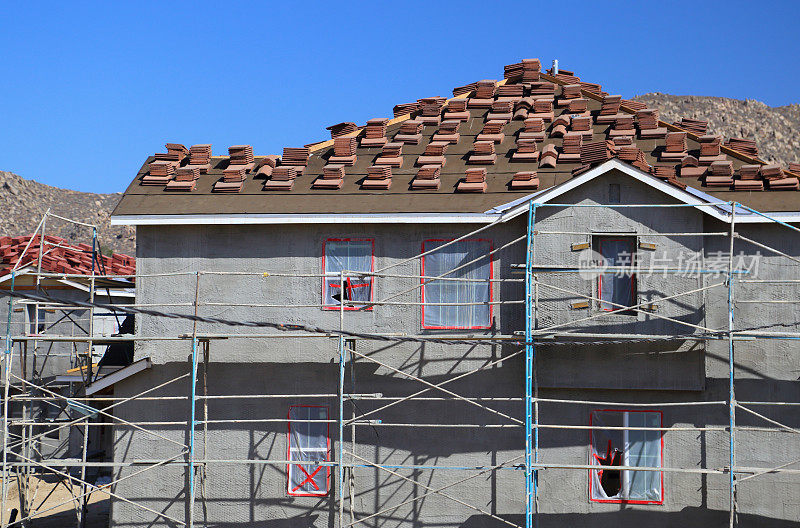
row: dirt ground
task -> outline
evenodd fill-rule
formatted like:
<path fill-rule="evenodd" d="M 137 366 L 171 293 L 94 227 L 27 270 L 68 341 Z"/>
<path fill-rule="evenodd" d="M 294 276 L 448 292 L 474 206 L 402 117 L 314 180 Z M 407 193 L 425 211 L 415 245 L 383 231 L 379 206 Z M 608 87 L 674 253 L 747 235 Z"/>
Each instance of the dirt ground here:
<path fill-rule="evenodd" d="M 29 502 L 31 510 L 28 515 L 34 517 L 26 524 L 34 528 L 67 528 L 78 527 L 75 497 L 81 494 L 80 486 L 68 483 L 67 479 L 60 479 L 54 475 L 44 477 L 31 477 L 29 485 Z M 107 528 L 109 515 L 109 495 L 101 488 L 91 492 L 89 503 L 86 528 Z M 2 514 L 3 520 L 8 522 L 14 508 L 20 511 L 18 482 L 16 477 L 9 482 L 6 509 Z M 21 517 L 18 512 L 15 520 L 20 521 Z M 11 526 L 21 526 L 20 522 Z"/>

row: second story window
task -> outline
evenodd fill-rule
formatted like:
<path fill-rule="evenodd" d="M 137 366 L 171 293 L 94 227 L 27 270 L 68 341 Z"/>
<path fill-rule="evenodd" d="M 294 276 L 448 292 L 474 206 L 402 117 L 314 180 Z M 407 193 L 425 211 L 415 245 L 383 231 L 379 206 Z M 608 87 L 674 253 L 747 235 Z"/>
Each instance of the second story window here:
<path fill-rule="evenodd" d="M 600 468 L 590 471 L 590 501 L 643 504 L 651 503 L 660 504 L 663 500 L 663 472 L 657 470 L 663 467 L 663 450 L 662 415 L 660 411 L 620 410 L 594 410 L 590 416 L 591 433 L 590 442 L 590 464 Z M 622 466 L 648 468 L 650 470 L 615 470 L 613 466 Z"/>
<path fill-rule="evenodd" d="M 358 272 L 367 273 L 374 271 L 374 239 L 350 239 L 329 239 L 325 241 L 323 248 L 323 271 L 325 275 L 323 282 L 323 305 L 325 309 L 339 309 L 341 303 L 345 303 L 345 309 L 351 310 L 364 308 L 364 303 L 372 300 L 374 277 L 367 275 L 363 275 Z M 341 278 L 341 271 L 346 271 L 343 285 Z"/>
<path fill-rule="evenodd" d="M 489 240 L 475 240 L 460 241 L 423 257 L 422 264 L 423 285 L 422 290 L 423 305 L 422 316 L 424 328 L 435 329 L 480 329 L 489 328 L 491 324 L 492 276 L 491 255 L 492 245 Z M 423 253 L 447 243 L 449 240 L 426 240 L 421 248 Z M 442 277 L 449 280 L 432 280 L 432 277 Z"/>
<path fill-rule="evenodd" d="M 636 263 L 636 238 L 632 236 L 627 237 L 607 236 L 595 236 L 594 241 L 595 249 L 609 269 L 598 277 L 598 296 L 601 300 L 600 306 L 603 311 L 612 311 L 637 304 L 636 274 L 632 271 Z M 635 314 L 634 310 L 619 313 Z"/>

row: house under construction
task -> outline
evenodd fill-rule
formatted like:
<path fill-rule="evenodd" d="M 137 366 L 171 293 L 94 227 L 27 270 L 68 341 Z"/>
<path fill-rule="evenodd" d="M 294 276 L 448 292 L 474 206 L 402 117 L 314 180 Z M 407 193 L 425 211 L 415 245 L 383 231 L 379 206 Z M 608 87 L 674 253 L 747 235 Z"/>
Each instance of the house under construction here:
<path fill-rule="evenodd" d="M 24 451 L 38 436 L 4 437 L 4 483 L 21 474 L 52 474 L 79 488 L 75 523 L 88 519 L 87 495 L 104 492 L 111 504 L 109 526 L 473 527 L 596 526 L 795 526 L 800 518 L 800 353 L 800 250 L 800 172 L 762 162 L 752 142 L 708 135 L 703 121 L 661 122 L 656 111 L 602 91 L 602 87 L 532 59 L 506 66 L 503 81 L 482 81 L 454 89 L 452 98 L 432 97 L 395 107 L 395 117 L 329 126 L 333 139 L 283 151 L 282 156 L 255 156 L 248 145 L 231 146 L 226 156 L 214 156 L 209 145 L 167 144 L 167 152 L 148 157 L 113 213 L 112 222 L 137 226 L 136 301 L 125 310 L 136 314 L 133 366 L 108 379 L 101 394 L 52 395 L 15 373 L 19 340 L 9 329 L 4 363 L 5 397 L 44 398 L 86 407 L 70 424 L 109 429 L 113 451 L 106 461 L 51 459 Z M 33 501 L 11 525 L 46 516 L 49 505 Z M 112 477 L 101 489 L 85 475 L 88 467 L 109 468 Z M 42 291 L 15 291 L 8 304 L 41 299 Z M 4 431 L 17 419 L 4 413 Z"/>

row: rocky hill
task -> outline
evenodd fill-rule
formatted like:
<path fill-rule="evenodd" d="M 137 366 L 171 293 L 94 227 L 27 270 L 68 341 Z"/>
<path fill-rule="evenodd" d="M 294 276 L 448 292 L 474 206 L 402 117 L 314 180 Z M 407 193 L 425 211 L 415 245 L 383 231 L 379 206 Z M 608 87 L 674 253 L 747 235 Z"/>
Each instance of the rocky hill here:
<path fill-rule="evenodd" d="M 702 96 L 681 96 L 656 93 L 651 93 L 632 98 L 659 110 L 661 120 L 669 122 L 677 121 L 682 117 L 701 119 L 709 122 L 708 133 L 756 140 L 759 150 L 759 156 L 766 161 L 773 161 L 785 166 L 790 162 L 800 162 L 800 104 L 776 107 L 771 107 L 759 101 L 749 99 L 743 100 Z"/>
<path fill-rule="evenodd" d="M 135 230 L 128 226 L 109 226 L 109 216 L 122 194 L 97 194 L 74 191 L 50 186 L 7 172 L 0 171 L 0 235 L 13 236 L 33 233 L 48 207 L 53 214 L 82 222 L 97 225 L 100 244 L 103 251 L 111 250 L 131 255 L 135 255 Z M 92 236 L 91 229 L 54 218 L 48 217 L 45 234 L 56 235 L 77 243 L 91 243 Z"/>
<path fill-rule="evenodd" d="M 709 120 L 709 133 L 718 133 L 728 137 L 756 139 L 762 159 L 786 165 L 790 162 L 800 161 L 800 104 L 772 108 L 756 100 L 739 100 L 716 97 L 694 96 L 680 96 L 657 93 L 650 93 L 633 98 L 660 110 L 660 119 L 671 122 L 685 117 Z M 54 214 L 98 225 L 101 245 L 108 249 L 133 255 L 135 250 L 135 230 L 129 226 L 110 227 L 109 216 L 121 194 L 94 194 L 61 189 L 25 179 L 15 174 L 0 171 L 0 214 L 2 219 L 0 235 L 16 235 L 32 233 L 48 206 Z M 55 234 L 76 242 L 91 242 L 91 230 L 51 218 L 47 225 L 47 233 Z"/>

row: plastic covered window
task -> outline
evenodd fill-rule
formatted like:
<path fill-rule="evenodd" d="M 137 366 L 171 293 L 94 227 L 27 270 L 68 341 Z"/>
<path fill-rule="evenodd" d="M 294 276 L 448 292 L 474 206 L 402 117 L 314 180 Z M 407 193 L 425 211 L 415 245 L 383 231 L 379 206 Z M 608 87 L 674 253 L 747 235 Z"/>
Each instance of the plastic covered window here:
<path fill-rule="evenodd" d="M 661 504 L 663 500 L 663 471 L 613 470 L 614 466 L 657 468 L 663 468 L 663 440 L 662 431 L 654 430 L 636 430 L 606 429 L 610 427 L 635 427 L 662 428 L 662 414 L 657 411 L 633 411 L 600 410 L 591 412 L 591 427 L 590 464 L 603 468 L 590 471 L 590 500 L 600 502 L 622 502 L 646 504 L 650 503 Z"/>
<path fill-rule="evenodd" d="M 306 462 L 306 464 L 290 464 L 287 469 L 288 473 L 288 482 L 287 491 L 290 496 L 323 496 L 328 493 L 330 480 L 330 466 L 317 464 L 330 461 L 330 449 L 327 406 L 291 406 L 289 410 L 288 437 L 288 460 L 295 462 Z"/>
<path fill-rule="evenodd" d="M 599 297 L 601 301 L 601 309 L 607 311 L 619 310 L 621 306 L 627 307 L 635 304 L 636 290 L 636 278 L 632 269 L 635 264 L 635 250 L 636 246 L 634 237 L 617 238 L 605 237 L 597 237 L 597 249 L 603 259 L 605 266 L 617 268 L 600 275 L 598 282 Z"/>
<path fill-rule="evenodd" d="M 437 329 L 474 329 L 489 328 L 491 321 L 491 282 L 492 274 L 491 257 L 492 243 L 487 240 L 463 240 L 423 257 L 422 266 L 423 283 L 423 304 L 422 315 L 424 328 Z M 447 243 L 447 240 L 428 240 L 423 243 L 422 251 L 426 252 Z M 443 280 L 433 280 L 429 277 L 442 277 L 450 279 L 470 279 L 465 281 Z"/>
<path fill-rule="evenodd" d="M 340 275 L 342 271 L 368 273 L 374 271 L 374 260 L 373 255 L 374 243 L 373 239 L 330 239 L 325 242 L 323 249 L 323 269 L 325 276 L 323 283 L 323 304 L 326 309 L 339 309 L 341 303 L 345 303 L 345 310 L 363 309 L 364 303 L 372 300 L 374 277 L 352 272 L 344 276 L 344 288 L 342 288 Z"/>

